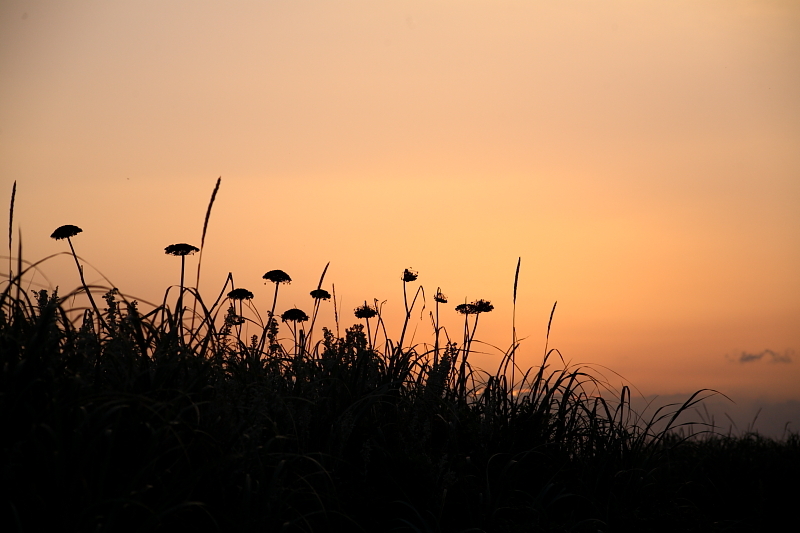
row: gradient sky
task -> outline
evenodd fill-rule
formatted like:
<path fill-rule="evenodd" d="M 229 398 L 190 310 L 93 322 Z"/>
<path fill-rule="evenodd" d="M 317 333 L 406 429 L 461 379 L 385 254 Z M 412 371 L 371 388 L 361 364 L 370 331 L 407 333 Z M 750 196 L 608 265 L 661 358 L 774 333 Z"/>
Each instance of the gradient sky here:
<path fill-rule="evenodd" d="M 461 322 L 451 307 L 465 300 L 491 299 L 497 310 L 482 317 L 477 336 L 505 350 L 511 341 L 512 288 L 517 257 L 522 258 L 517 315 L 523 365 L 540 361 L 550 308 L 558 300 L 551 340 L 567 360 L 609 367 L 647 394 L 680 394 L 706 387 L 736 395 L 782 401 L 800 397 L 800 3 L 793 1 L 339 1 L 80 1 L 6 0 L 0 4 L 0 190 L 7 203 L 14 179 L 18 183 L 15 224 L 22 232 L 25 259 L 34 260 L 67 249 L 47 236 L 60 224 L 78 224 L 85 232 L 74 240 L 78 253 L 126 293 L 154 302 L 179 278 L 179 262 L 162 251 L 175 241 L 199 244 L 203 218 L 216 177 L 223 176 L 207 237 L 201 290 L 213 300 L 230 270 L 238 285 L 253 290 L 262 315 L 272 302 L 260 275 L 276 267 L 288 271 L 295 280 L 282 294 L 279 308 L 311 308 L 309 296 L 326 262 L 345 316 L 365 300 L 383 299 L 390 326 L 398 331 L 404 267 L 416 268 L 430 300 L 438 285 L 452 299 L 444 321 L 456 337 Z M 32 283 L 74 289 L 79 281 L 68 256 L 49 261 Z M 478 364 L 492 369 L 500 355 L 489 348 Z M 414 341 L 430 340 L 430 321 L 421 321 Z M 598 366 L 616 387 L 622 379 Z M 89 267 L 89 280 L 103 280 Z"/>

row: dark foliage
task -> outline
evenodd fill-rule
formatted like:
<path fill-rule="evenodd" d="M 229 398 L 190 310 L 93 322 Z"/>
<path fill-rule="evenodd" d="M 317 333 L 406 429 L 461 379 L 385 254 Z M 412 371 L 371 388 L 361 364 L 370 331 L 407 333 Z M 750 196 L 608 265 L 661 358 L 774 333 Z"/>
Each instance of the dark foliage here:
<path fill-rule="evenodd" d="M 498 374 L 466 389 L 455 367 L 463 368 L 466 354 L 451 342 L 435 358 L 412 347 L 380 351 L 371 344 L 362 325 L 353 325 L 340 339 L 327 329 L 314 350 L 288 352 L 277 343 L 277 323 L 268 322 L 269 348 L 235 342 L 228 324 L 217 330 L 209 311 L 194 330 L 178 328 L 165 308 L 145 314 L 113 290 L 106 293 L 103 321 L 89 312 L 75 322 L 57 294 L 42 291 L 13 298 L 10 284 L 0 296 L 0 395 L 2 469 L 0 521 L 3 531 L 44 531 L 55 519 L 64 531 L 421 531 L 425 532 L 620 531 L 751 531 L 778 524 L 792 506 L 796 492 L 785 491 L 783 482 L 800 475 L 800 442 L 796 434 L 780 444 L 757 436 L 680 439 L 673 434 L 651 432 L 652 425 L 631 423 L 624 391 L 618 406 L 586 394 L 582 386 L 593 379 L 580 371 L 548 371 L 547 360 L 524 377 L 514 395 L 505 376 Z"/>

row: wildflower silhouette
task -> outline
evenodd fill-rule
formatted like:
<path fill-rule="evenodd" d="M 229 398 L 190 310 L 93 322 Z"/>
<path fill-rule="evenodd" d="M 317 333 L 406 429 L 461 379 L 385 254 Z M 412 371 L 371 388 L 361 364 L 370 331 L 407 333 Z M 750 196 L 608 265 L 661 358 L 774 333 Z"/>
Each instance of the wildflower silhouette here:
<path fill-rule="evenodd" d="M 238 288 L 231 291 L 227 294 L 228 298 L 235 300 L 249 300 L 254 297 L 253 293 L 248 290 L 242 288 Z"/>
<path fill-rule="evenodd" d="M 327 300 L 331 298 L 331 294 L 327 291 L 323 289 L 316 289 L 312 291 L 311 290 L 310 294 L 314 299 L 319 300 Z"/>
<path fill-rule="evenodd" d="M 404 270 L 402 278 L 403 282 L 406 283 L 416 281 L 418 278 L 418 272 L 412 270 L 408 268 Z"/>
<path fill-rule="evenodd" d="M 371 307 L 365 302 L 363 306 L 360 306 L 354 310 L 354 313 L 357 318 L 367 319 L 375 317 L 377 315 L 377 311 L 375 308 Z"/>
<path fill-rule="evenodd" d="M 301 356 L 305 349 L 305 335 L 304 330 L 301 329 L 298 336 L 297 328 L 299 323 L 305 322 L 309 320 L 308 315 L 303 311 L 297 308 L 291 308 L 280 315 L 283 322 L 289 322 L 292 332 L 295 348 L 295 355 Z"/>
<path fill-rule="evenodd" d="M 306 342 L 310 345 L 312 338 L 314 327 L 318 314 L 321 302 L 329 300 L 331 298 L 331 294 L 326 290 L 322 289 L 321 286 L 323 280 L 321 276 L 320 282 L 317 289 L 311 291 L 310 294 L 314 300 L 314 304 L 312 314 L 311 324 L 309 328 L 308 335 L 306 338 Z M 324 274 L 327 269 L 327 265 L 322 275 L 324 278 Z"/>
<path fill-rule="evenodd" d="M 292 280 L 290 276 L 285 272 L 281 270 L 272 270 L 262 275 L 263 279 L 273 282 L 277 284 L 284 283 L 290 283 Z"/>
<path fill-rule="evenodd" d="M 281 270 L 270 270 L 261 277 L 270 282 L 275 283 L 275 290 L 272 309 L 271 310 L 268 319 L 272 319 L 276 307 L 279 285 L 284 283 L 287 284 L 291 283 L 292 279 L 287 273 Z"/>
<path fill-rule="evenodd" d="M 476 331 L 479 315 L 482 313 L 490 312 L 495 308 L 489 301 L 481 299 L 468 303 L 458 304 L 455 309 L 459 313 L 465 315 L 464 332 L 464 340 L 462 346 L 463 353 L 460 364 L 458 387 L 464 392 L 466 385 L 466 370 L 467 360 Z M 471 332 L 469 326 L 469 315 L 476 315 Z"/>
<path fill-rule="evenodd" d="M 372 346 L 371 333 L 369 323 L 369 319 L 375 317 L 378 313 L 377 309 L 368 305 L 365 300 L 364 305 L 357 307 L 354 311 L 355 316 L 361 319 L 365 319 L 366 323 L 369 345 L 371 349 Z M 377 335 L 377 326 L 376 328 L 376 337 Z"/>
<path fill-rule="evenodd" d="M 281 314 L 282 321 L 287 322 L 304 322 L 309 319 L 308 315 L 303 311 L 297 308 L 293 308 L 288 310 Z"/>
<path fill-rule="evenodd" d="M 437 288 L 437 292 L 434 296 L 434 300 L 436 303 L 435 307 L 434 328 L 435 337 L 434 344 L 434 367 L 438 366 L 440 347 L 439 343 L 441 328 L 439 320 L 439 304 L 446 304 L 448 301 L 447 296 L 441 292 L 441 288 Z"/>
<path fill-rule="evenodd" d="M 472 303 L 464 303 L 456 306 L 455 309 L 458 313 L 466 315 L 473 314 L 477 313 L 476 312 Z"/>
<path fill-rule="evenodd" d="M 78 258 L 71 240 L 72 237 L 82 232 L 82 229 L 74 225 L 62 225 L 51 234 L 51 238 L 58 240 L 68 239 L 67 240 L 77 267 L 82 286 L 89 299 L 95 314 L 104 326 L 107 326 L 85 281 L 83 269 L 78 260 Z"/>
<path fill-rule="evenodd" d="M 478 314 L 487 312 L 491 312 L 495 307 L 488 301 L 480 299 L 472 303 L 475 314 Z"/>
<path fill-rule="evenodd" d="M 241 325 L 243 325 L 245 321 L 243 314 L 243 300 L 251 300 L 254 296 L 252 292 L 243 288 L 238 288 L 230 291 L 227 295 L 229 299 L 234 300 L 231 304 L 231 309 L 228 313 L 229 317 L 225 319 L 231 324 L 238 327 L 237 332 L 237 340 L 241 343 Z M 239 301 L 239 311 L 238 316 L 235 312 L 235 302 Z"/>
<path fill-rule="evenodd" d="M 488 301 L 484 300 L 478 300 L 470 303 L 459 304 L 455 309 L 458 312 L 465 315 L 476 314 L 487 312 L 491 312 L 495 307 Z"/>
<path fill-rule="evenodd" d="M 69 239 L 74 236 L 82 232 L 83 230 L 77 226 L 71 225 L 63 225 L 58 228 L 51 234 L 51 238 L 58 240 Z"/>
<path fill-rule="evenodd" d="M 170 245 L 165 248 L 165 253 L 169 255 L 180 256 L 182 257 L 187 255 L 191 255 L 199 251 L 198 247 L 184 243 L 179 243 Z"/>
<path fill-rule="evenodd" d="M 418 272 L 408 268 L 404 269 L 401 279 L 403 282 L 403 295 L 404 301 L 405 317 L 402 329 L 397 346 L 397 350 L 401 350 L 411 315 L 411 312 L 417 300 L 418 296 L 422 293 L 424 302 L 424 291 L 422 287 L 418 287 L 411 305 L 408 304 L 406 284 L 417 280 L 419 276 Z"/>
<path fill-rule="evenodd" d="M 180 290 L 178 298 L 176 313 L 176 322 L 179 326 L 179 330 L 181 328 L 183 309 L 184 278 L 185 274 L 185 257 L 199 251 L 198 247 L 184 243 L 180 243 L 176 244 L 172 244 L 165 247 L 165 254 L 181 257 L 181 269 Z"/>

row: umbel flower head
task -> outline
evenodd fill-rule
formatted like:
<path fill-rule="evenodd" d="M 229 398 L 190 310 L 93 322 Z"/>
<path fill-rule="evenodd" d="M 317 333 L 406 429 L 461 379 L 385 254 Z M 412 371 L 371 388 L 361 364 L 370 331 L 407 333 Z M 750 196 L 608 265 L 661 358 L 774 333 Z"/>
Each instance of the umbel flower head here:
<path fill-rule="evenodd" d="M 179 256 L 183 256 L 190 255 L 200 250 L 196 247 L 185 243 L 179 243 L 177 244 L 172 244 L 166 247 L 165 248 L 165 253 L 169 255 Z"/>
<path fill-rule="evenodd" d="M 495 307 L 488 301 L 482 299 L 469 303 L 460 304 L 454 309 L 458 312 L 465 315 L 476 314 L 487 312 L 491 312 Z"/>
<path fill-rule="evenodd" d="M 311 290 L 310 294 L 314 299 L 321 300 L 327 300 L 331 298 L 331 296 L 329 292 L 323 289 L 316 289 L 312 291 Z"/>
<path fill-rule="evenodd" d="M 442 303 L 448 303 L 447 296 L 441 292 L 441 290 L 437 290 L 437 292 L 434 296 L 434 300 L 437 302 Z"/>
<path fill-rule="evenodd" d="M 357 307 L 354 311 L 355 316 L 358 318 L 362 318 L 367 319 L 375 317 L 377 315 L 377 311 L 374 307 L 370 307 L 366 302 L 364 305 Z"/>
<path fill-rule="evenodd" d="M 408 269 L 404 269 L 402 279 L 404 283 L 416 281 L 418 278 L 418 272 L 407 268 Z"/>
<path fill-rule="evenodd" d="M 63 225 L 58 228 L 51 234 L 51 238 L 56 240 L 60 240 L 74 236 L 83 231 L 82 229 L 76 226 L 72 225 Z"/>
<path fill-rule="evenodd" d="M 303 311 L 297 308 L 293 308 L 288 310 L 281 314 L 281 318 L 283 322 L 291 321 L 294 322 L 304 322 L 309 319 L 308 315 Z"/>
<path fill-rule="evenodd" d="M 481 299 L 471 303 L 474 307 L 476 313 L 490 312 L 495 308 L 490 302 L 486 300 Z"/>
<path fill-rule="evenodd" d="M 233 300 L 249 300 L 254 297 L 253 293 L 243 288 L 238 288 L 229 292 L 227 296 Z"/>
<path fill-rule="evenodd" d="M 456 306 L 455 309 L 458 313 L 465 314 L 463 315 L 475 314 L 475 312 L 473 304 L 468 303 L 464 303 Z"/>
<path fill-rule="evenodd" d="M 285 272 L 281 270 L 271 270 L 263 275 L 262 278 L 266 280 L 277 284 L 286 283 L 288 284 L 292 281 L 290 276 Z"/>

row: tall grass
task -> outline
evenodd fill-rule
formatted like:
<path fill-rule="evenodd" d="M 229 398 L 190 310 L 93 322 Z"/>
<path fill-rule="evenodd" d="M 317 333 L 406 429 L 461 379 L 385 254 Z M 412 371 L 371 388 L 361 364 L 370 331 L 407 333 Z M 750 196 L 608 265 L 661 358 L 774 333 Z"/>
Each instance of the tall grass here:
<path fill-rule="evenodd" d="M 331 295 L 322 287 L 327 265 L 309 299 L 313 316 L 288 311 L 275 315 L 281 276 L 268 272 L 277 289 L 264 322 L 250 293 L 227 278 L 215 301 L 205 301 L 196 287 L 183 287 L 183 255 L 178 309 L 169 307 L 168 289 L 161 304 L 147 310 L 115 288 L 80 287 L 76 292 L 97 290 L 106 306 L 75 313 L 67 305 L 73 295 L 41 290 L 30 293 L 21 286 L 35 264 L 23 268 L 22 257 L 0 293 L 0 412 L 2 416 L 2 504 L 0 520 L 6 531 L 37 531 L 56 516 L 68 531 L 218 530 L 223 531 L 524 531 L 675 530 L 688 524 L 713 528 L 720 516 L 705 508 L 704 479 L 688 484 L 685 474 L 697 467 L 691 456 L 707 441 L 720 456 L 728 443 L 673 433 L 681 415 L 713 391 L 698 391 L 683 403 L 645 418 L 630 409 L 630 389 L 615 391 L 585 368 L 568 367 L 558 351 L 546 345 L 540 365 L 526 369 L 518 368 L 515 323 L 512 344 L 493 374 L 473 367 L 469 359 L 480 315 L 493 307 L 484 300 L 458 305 L 465 319 L 462 340 L 457 344 L 438 324 L 438 306 L 448 301 L 437 289 L 432 346 L 405 343 L 408 321 L 424 292 L 420 285 L 409 302 L 406 285 L 417 281 L 417 272 L 403 271 L 405 321 L 397 343 L 387 334 L 379 304 L 360 306 L 354 314 L 366 322 L 354 324 L 336 333 L 324 327 L 313 342 L 318 308 Z M 797 459 L 797 436 L 777 452 Z M 243 339 L 244 324 L 257 333 Z M 205 219 L 204 235 L 219 180 Z M 733 523 L 749 523 L 733 513 Z M 519 262 L 514 281 L 515 304 Z"/>

